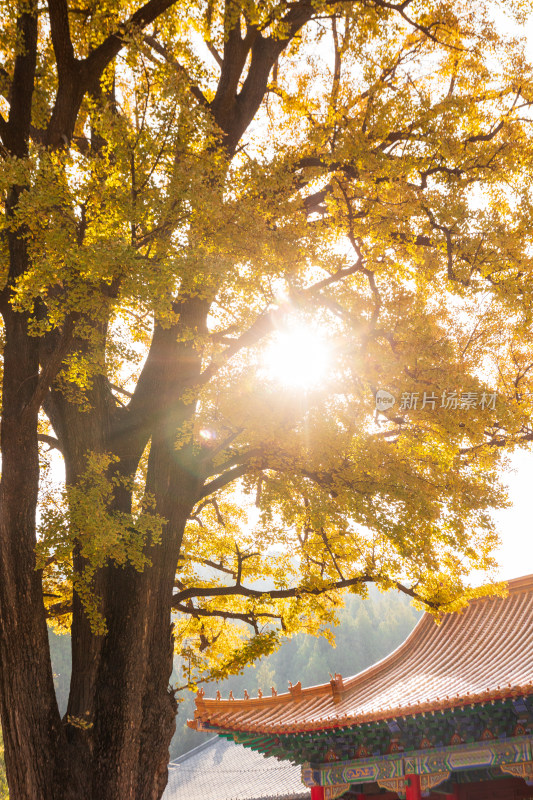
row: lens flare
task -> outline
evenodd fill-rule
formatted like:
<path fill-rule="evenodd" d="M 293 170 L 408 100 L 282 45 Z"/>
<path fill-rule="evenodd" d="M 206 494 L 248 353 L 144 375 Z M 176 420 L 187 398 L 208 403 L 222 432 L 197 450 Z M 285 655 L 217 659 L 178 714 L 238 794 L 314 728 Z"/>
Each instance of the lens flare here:
<path fill-rule="evenodd" d="M 262 360 L 263 372 L 268 379 L 292 388 L 305 389 L 317 389 L 326 377 L 331 359 L 331 354 L 329 346 L 322 336 L 310 327 L 298 326 L 275 334 L 265 350 Z"/>

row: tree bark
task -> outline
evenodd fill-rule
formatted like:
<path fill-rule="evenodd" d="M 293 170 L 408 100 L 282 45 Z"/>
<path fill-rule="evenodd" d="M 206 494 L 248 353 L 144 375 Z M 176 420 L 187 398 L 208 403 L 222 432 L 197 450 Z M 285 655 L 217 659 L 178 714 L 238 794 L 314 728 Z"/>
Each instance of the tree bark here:
<path fill-rule="evenodd" d="M 56 793 L 57 782 L 65 784 L 65 763 L 61 757 L 65 743 L 55 696 L 42 591 L 42 575 L 36 568 L 35 550 L 36 538 L 36 515 L 39 475 L 37 427 L 38 404 L 34 402 L 39 373 L 38 344 L 36 337 L 29 335 L 27 314 L 16 312 L 7 303 L 3 310 L 5 329 L 2 433 L 2 479 L 0 485 L 0 705 L 9 786 L 13 800 L 50 800 L 64 796 Z M 12 233 L 9 237 L 11 274 L 14 279 L 26 269 L 27 255 L 23 239 Z M 18 200 L 14 191 L 9 200 L 12 205 Z"/>
<path fill-rule="evenodd" d="M 195 298 L 181 301 L 178 322 L 171 328 L 156 327 L 151 350 L 129 409 L 117 409 L 105 377 L 96 377 L 87 399 L 89 408 L 83 411 L 58 391 L 50 392 L 45 405 L 65 458 L 67 484 L 75 485 L 84 472 L 88 452 L 112 453 L 120 459 L 112 468 L 124 477 L 132 478 L 148 440 L 151 436 L 147 490 L 156 499 L 156 511 L 165 521 L 161 542 L 148 548 L 150 563 L 141 573 L 132 566 L 110 563 L 96 574 L 94 589 L 101 597 L 107 628 L 105 636 L 94 635 L 80 600 L 74 592 L 72 628 L 72 678 L 65 726 L 70 755 L 77 777 L 81 799 L 159 800 L 166 786 L 169 745 L 174 732 L 177 704 L 168 685 L 173 666 L 172 597 L 177 564 L 185 526 L 202 489 L 203 477 L 198 471 L 190 443 L 176 451 L 176 433 L 191 423 L 196 404 L 179 401 L 185 387 L 189 387 L 200 374 L 201 356 L 190 344 L 189 331 L 205 331 L 209 302 Z M 132 492 L 121 486 L 116 487 L 113 510 L 131 513 Z M 74 551 L 74 570 L 82 570 L 85 564 L 78 551 Z M 85 343 L 77 341 L 74 348 L 82 351 Z"/>
<path fill-rule="evenodd" d="M 165 521 L 160 544 L 150 547 L 148 552 L 151 564 L 140 573 L 129 567 L 110 566 L 106 579 L 105 612 L 109 630 L 104 640 L 97 683 L 95 718 L 95 753 L 93 779 L 93 796 L 109 798 L 121 796 L 145 800 L 158 800 L 166 786 L 168 750 L 175 727 L 176 702 L 169 688 L 173 657 L 173 644 L 171 624 L 172 595 L 180 548 L 186 523 L 199 495 L 203 477 L 197 473 L 190 443 L 177 450 L 175 444 L 177 432 L 190 422 L 196 410 L 195 403 L 183 403 L 180 399 L 183 388 L 200 375 L 201 357 L 188 341 L 181 341 L 184 330 L 204 330 L 209 306 L 207 301 L 192 299 L 181 304 L 178 325 L 167 329 L 156 327 L 151 360 L 139 385 L 136 401 L 146 414 L 149 402 L 153 408 L 149 416 L 151 439 L 146 490 L 155 497 L 156 511 Z"/>

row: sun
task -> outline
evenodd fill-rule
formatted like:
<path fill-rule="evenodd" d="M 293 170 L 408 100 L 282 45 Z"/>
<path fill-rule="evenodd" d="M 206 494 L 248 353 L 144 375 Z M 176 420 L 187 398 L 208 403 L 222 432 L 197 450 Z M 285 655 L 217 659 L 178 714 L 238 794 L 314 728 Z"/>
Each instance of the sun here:
<path fill-rule="evenodd" d="M 285 330 L 276 332 L 265 349 L 261 361 L 263 374 L 270 380 L 291 388 L 300 389 L 317 389 L 326 378 L 331 361 L 331 351 L 326 340 L 312 327 L 304 325 L 295 325 Z"/>

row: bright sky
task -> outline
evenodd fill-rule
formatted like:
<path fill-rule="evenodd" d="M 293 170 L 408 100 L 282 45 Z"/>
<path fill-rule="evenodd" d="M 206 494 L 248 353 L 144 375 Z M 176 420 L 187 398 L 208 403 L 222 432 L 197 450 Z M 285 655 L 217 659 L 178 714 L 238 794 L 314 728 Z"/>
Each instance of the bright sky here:
<path fill-rule="evenodd" d="M 533 450 L 517 452 L 513 457 L 513 470 L 507 474 L 506 479 L 509 489 L 509 496 L 512 503 L 512 507 L 494 514 L 502 541 L 502 546 L 496 556 L 501 566 L 500 575 L 502 579 L 509 579 L 523 575 L 533 573 L 533 485 L 531 477 L 533 473 Z"/>
<path fill-rule="evenodd" d="M 502 545 L 496 556 L 501 566 L 500 575 L 503 580 L 533 573 L 533 487 L 531 479 L 533 472 L 533 449 L 517 452 L 512 459 L 512 467 L 505 477 L 512 507 L 494 514 L 502 541 Z M 533 61 L 533 15 L 521 31 L 500 13 L 496 17 L 500 28 L 508 33 L 525 33 L 527 41 L 527 52 L 529 59 Z"/>

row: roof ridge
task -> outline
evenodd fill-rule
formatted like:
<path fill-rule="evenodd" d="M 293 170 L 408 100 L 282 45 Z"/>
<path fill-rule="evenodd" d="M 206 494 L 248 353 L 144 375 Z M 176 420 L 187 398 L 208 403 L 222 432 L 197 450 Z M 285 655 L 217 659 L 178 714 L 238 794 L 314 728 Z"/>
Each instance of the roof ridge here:
<path fill-rule="evenodd" d="M 512 593 L 522 591 L 533 591 L 533 574 L 527 574 L 529 575 L 522 576 L 506 581 L 508 588 L 509 593 Z"/>
<path fill-rule="evenodd" d="M 169 767 L 173 765 L 180 765 L 190 757 L 196 755 L 200 751 L 206 749 L 215 742 L 221 742 L 220 736 L 216 735 L 211 737 L 207 740 L 198 745 L 177 757 L 169 762 Z"/>

